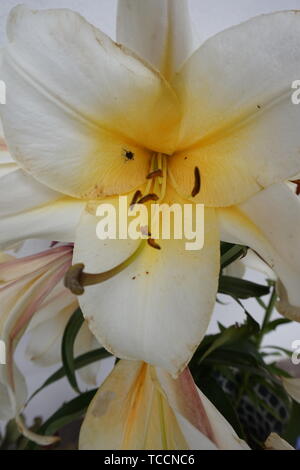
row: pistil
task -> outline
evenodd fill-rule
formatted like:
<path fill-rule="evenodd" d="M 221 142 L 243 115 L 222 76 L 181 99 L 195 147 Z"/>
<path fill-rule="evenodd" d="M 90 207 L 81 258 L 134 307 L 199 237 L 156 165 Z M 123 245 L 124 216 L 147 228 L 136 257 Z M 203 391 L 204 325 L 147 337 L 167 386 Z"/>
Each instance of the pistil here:
<path fill-rule="evenodd" d="M 65 287 L 69 289 L 72 293 L 78 296 L 82 295 L 84 292 L 84 287 L 99 284 L 105 281 L 110 279 L 121 272 L 131 264 L 137 258 L 144 248 L 146 240 L 143 240 L 139 246 L 133 254 L 123 262 L 117 266 L 107 271 L 101 273 L 93 274 L 84 272 L 85 265 L 81 263 L 76 264 L 70 267 L 66 274 L 64 279 L 64 283 Z"/>

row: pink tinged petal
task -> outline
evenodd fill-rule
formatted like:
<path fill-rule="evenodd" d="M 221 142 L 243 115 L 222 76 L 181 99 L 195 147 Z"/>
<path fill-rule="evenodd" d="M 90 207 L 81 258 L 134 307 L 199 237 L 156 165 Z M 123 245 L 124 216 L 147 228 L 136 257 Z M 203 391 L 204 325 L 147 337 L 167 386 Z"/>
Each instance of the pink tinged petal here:
<path fill-rule="evenodd" d="M 193 36 L 188 1 L 176 0 L 119 0 L 118 5 L 117 28 L 117 40 L 134 51 L 142 58 L 146 60 L 160 71 L 168 79 L 177 71 L 193 50 Z"/>
<path fill-rule="evenodd" d="M 46 268 L 49 263 L 50 266 L 52 262 L 57 260 L 60 255 L 69 255 L 71 261 L 73 250 L 72 246 L 61 246 L 56 248 L 47 250 L 36 254 L 21 258 L 14 258 L 13 260 L 9 260 L 0 264 L 0 282 L 8 282 L 19 279 L 24 276 L 28 274 L 33 273 L 41 268 Z"/>
<path fill-rule="evenodd" d="M 83 450 L 118 449 L 122 450 L 131 449 L 139 450 L 143 449 L 164 450 L 188 449 L 188 445 L 177 421 L 174 413 L 167 400 L 153 381 L 150 367 L 144 363 L 124 360 L 119 362 L 110 375 L 99 389 L 88 410 L 80 432 L 79 448 Z M 195 435 L 195 441 L 197 435 L 198 445 L 203 445 L 203 440 L 210 448 L 215 448 L 200 432 L 192 427 Z"/>
<path fill-rule="evenodd" d="M 158 380 L 173 408 L 177 410 L 181 414 L 196 428 L 209 439 L 216 444 L 211 424 L 208 418 L 205 408 L 204 408 L 189 369 L 187 368 L 180 374 L 178 378 L 174 380 L 171 376 L 162 369 L 157 368 L 156 372 Z"/>
<path fill-rule="evenodd" d="M 14 259 L 14 257 L 13 256 L 8 254 L 4 252 L 1 252 L 0 250 L 0 267 L 2 263 L 5 263 L 9 261 L 13 261 Z M 0 278 L 0 282 L 2 282 L 1 276 Z"/>
<path fill-rule="evenodd" d="M 8 369 L 12 363 L 13 357 L 14 343 L 20 336 L 33 316 L 40 307 L 47 296 L 64 276 L 67 270 L 70 266 L 70 260 L 64 261 L 62 264 L 55 267 L 55 272 L 47 278 L 42 280 L 44 281 L 34 296 L 32 291 L 30 301 L 20 316 L 16 318 L 12 328 L 10 327 L 8 349 Z M 14 390 L 14 383 L 12 375 L 10 375 L 9 380 Z M 5 330 L 9 329 L 6 325 Z M 35 284 L 35 291 L 37 286 Z"/>
<path fill-rule="evenodd" d="M 226 241 L 243 244 L 251 247 L 275 272 L 279 279 L 278 286 L 279 300 L 277 307 L 282 314 L 296 321 L 300 321 L 300 294 L 299 290 L 300 274 L 299 256 L 300 250 L 300 241 L 298 230 L 300 223 L 300 201 L 285 184 L 277 184 L 259 193 L 237 208 L 224 209 L 219 211 L 221 226 L 221 238 Z"/>
<path fill-rule="evenodd" d="M 84 450 L 91 449 L 97 450 L 102 449 L 153 449 L 157 450 L 212 449 L 217 450 L 218 446 L 208 436 L 213 436 L 212 426 L 216 427 L 216 423 L 210 423 L 206 412 L 207 404 L 203 405 L 199 397 L 198 392 L 189 373 L 185 371 L 177 380 L 173 379 L 164 371 L 140 362 L 121 360 L 99 389 L 89 407 L 81 429 L 79 447 Z M 228 449 L 245 448 L 240 440 L 239 445 L 227 438 Z M 233 432 L 228 423 L 224 420 L 221 431 L 225 433 Z"/>
<path fill-rule="evenodd" d="M 8 164 L 6 165 L 11 165 L 11 167 L 16 166 L 12 158 L 9 153 L 7 144 L 4 136 L 3 125 L 2 127 L 1 115 L 0 118 L 0 170 L 3 165 Z"/>
<path fill-rule="evenodd" d="M 4 152 L 5 150 L 5 153 L 8 149 L 8 148 L 5 141 L 1 136 L 0 139 L 0 152 Z M 2 156 L 1 154 L 1 158 L 2 160 Z"/>
<path fill-rule="evenodd" d="M 2 181 L 2 178 L 9 173 L 18 169 L 18 165 L 15 163 L 10 154 L 7 147 L 6 141 L 4 137 L 1 119 L 1 116 L 0 118 L 0 181 Z"/>
<path fill-rule="evenodd" d="M 199 430 L 218 450 L 245 450 L 249 449 L 246 443 L 238 437 L 234 430 L 231 426 L 201 391 L 196 386 L 188 368 L 181 373 L 176 381 L 162 369 L 156 368 L 157 379 L 168 400 L 169 404 L 176 413 L 177 418 L 181 417 L 182 426 L 188 422 L 195 428 Z"/>
<path fill-rule="evenodd" d="M 63 278 L 66 271 L 70 265 L 71 260 L 70 253 L 57 254 L 55 260 L 36 270 L 32 273 L 28 273 L 20 278 L 19 280 L 8 283 L 0 289 L 1 303 L 2 308 L 0 318 L 0 329 L 1 335 L 7 346 L 7 366 L 0 369 L 0 381 L 2 385 L 7 387 L 13 412 L 17 417 L 24 405 L 24 394 L 20 390 L 20 379 L 23 383 L 15 367 L 13 357 L 16 346 L 24 330 L 33 316 L 43 303 L 48 295 L 56 285 Z M 20 422 L 20 427 L 23 429 L 25 425 Z"/>

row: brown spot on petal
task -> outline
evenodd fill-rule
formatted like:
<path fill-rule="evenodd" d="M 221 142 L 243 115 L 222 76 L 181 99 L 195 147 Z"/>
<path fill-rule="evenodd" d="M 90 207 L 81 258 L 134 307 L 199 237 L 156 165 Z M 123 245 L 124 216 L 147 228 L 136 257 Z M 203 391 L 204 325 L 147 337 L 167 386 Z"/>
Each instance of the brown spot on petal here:
<path fill-rule="evenodd" d="M 97 398 L 93 404 L 92 415 L 95 417 L 100 417 L 104 415 L 107 411 L 112 400 L 115 399 L 115 393 L 111 391 L 107 391 L 100 394 Z"/>
<path fill-rule="evenodd" d="M 5 139 L 0 138 L 0 151 L 7 151 L 8 149 L 8 148 L 5 141 L 3 140 Z"/>

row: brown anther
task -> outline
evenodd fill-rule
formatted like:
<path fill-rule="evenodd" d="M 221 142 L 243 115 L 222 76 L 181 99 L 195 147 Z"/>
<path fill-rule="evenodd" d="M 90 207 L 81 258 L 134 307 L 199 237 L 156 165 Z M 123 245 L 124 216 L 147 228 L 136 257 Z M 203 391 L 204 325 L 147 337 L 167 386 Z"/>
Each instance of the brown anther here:
<path fill-rule="evenodd" d="M 158 177 L 163 177 L 163 173 L 162 169 L 158 169 L 153 171 L 147 175 L 147 179 L 152 179 Z"/>
<path fill-rule="evenodd" d="M 154 239 L 150 238 L 149 237 L 147 241 L 149 245 L 150 246 L 158 250 L 162 250 L 161 249 L 160 245 L 156 243 Z"/>
<path fill-rule="evenodd" d="M 142 194 L 140 190 L 137 190 L 134 195 L 130 204 L 130 208 L 132 208 L 137 202 L 140 198 L 141 198 Z"/>
<path fill-rule="evenodd" d="M 138 199 L 138 204 L 143 204 L 150 201 L 158 201 L 159 199 L 159 198 L 156 194 L 152 193 L 149 194 L 143 197 L 139 200 Z"/>
<path fill-rule="evenodd" d="M 200 192 L 201 188 L 201 178 L 200 171 L 198 167 L 195 167 L 194 171 L 194 175 L 195 179 L 194 187 L 191 194 L 193 198 L 194 197 Z"/>
<path fill-rule="evenodd" d="M 295 180 L 291 182 L 293 183 L 297 186 L 296 189 L 296 195 L 300 195 L 300 180 Z"/>
<path fill-rule="evenodd" d="M 70 267 L 66 273 L 65 275 L 64 282 L 65 287 L 71 291 L 74 294 L 78 296 L 82 295 L 84 292 L 84 288 L 81 283 L 81 276 L 84 268 L 84 264 L 79 263 L 81 264 L 76 264 Z"/>

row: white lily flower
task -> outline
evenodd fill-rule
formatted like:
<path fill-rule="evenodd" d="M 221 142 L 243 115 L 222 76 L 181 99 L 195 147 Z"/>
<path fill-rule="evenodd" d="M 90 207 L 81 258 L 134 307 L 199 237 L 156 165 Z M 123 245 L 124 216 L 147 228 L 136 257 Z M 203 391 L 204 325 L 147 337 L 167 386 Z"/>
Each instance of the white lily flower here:
<path fill-rule="evenodd" d="M 188 449 L 199 450 L 245 450 L 249 448 L 245 442 L 240 439 L 230 425 L 196 386 L 188 369 L 183 372 L 177 379 L 173 379 L 168 373 L 161 369 L 153 367 L 141 362 L 121 360 L 115 367 L 112 372 L 97 392 L 89 407 L 81 429 L 79 446 L 80 450 L 139 450 L 143 449 L 160 450 L 184 450 Z"/>
<path fill-rule="evenodd" d="M 188 58 L 191 51 L 187 4 L 165 0 L 159 3 L 145 0 L 132 0 L 119 5 L 118 37 L 143 57 L 115 43 L 77 14 L 69 10 L 31 11 L 24 7 L 14 9 L 8 21 L 9 44 L 4 49 L 1 77 L 7 82 L 7 104 L 2 107 L 4 130 L 13 157 L 35 180 L 36 189 L 29 184 L 29 204 L 19 199 L 17 216 L 14 205 L 2 224 L 7 227 L 1 243 L 10 240 L 10 220 L 28 227 L 32 220 L 40 222 L 33 232 L 46 233 L 51 230 L 51 239 L 59 240 L 68 225 L 68 237 L 75 237 L 75 261 L 84 264 L 89 273 L 105 272 L 126 261 L 126 268 L 104 283 L 87 288 L 79 300 L 90 327 L 99 341 L 118 357 L 141 360 L 163 367 L 175 376 L 185 367 L 206 331 L 214 304 L 218 285 L 220 226 L 226 240 L 237 240 L 252 247 L 275 269 L 282 283 L 280 302 L 284 313 L 297 319 L 300 302 L 298 284 L 300 267 L 294 252 L 300 252 L 294 226 L 300 215 L 298 199 L 287 193 L 281 183 L 299 173 L 299 108 L 291 102 L 291 83 L 300 73 L 300 14 L 293 11 L 261 16 L 229 29 L 210 39 Z M 162 179 L 158 195 L 163 202 L 193 202 L 205 204 L 205 246 L 200 252 L 186 251 L 183 240 L 159 241 L 160 251 L 146 245 L 139 255 L 132 258 L 139 243 L 132 240 L 99 241 L 96 237 L 97 219 L 90 208 L 104 200 L 116 204 L 118 195 L 144 191 L 153 162 L 162 162 Z M 10 189 L 25 176 L 13 173 L 3 177 L 4 209 L 9 206 Z M 74 236 L 74 221 L 79 219 L 83 204 L 87 205 Z M 159 16 L 162 27 L 154 38 L 154 24 Z M 58 220 L 62 218 L 58 237 L 54 236 Z M 67 205 L 56 202 L 63 195 Z M 15 224 L 11 237 L 15 240 L 17 229 Z M 52 207 L 56 223 L 49 217 Z M 57 203 L 66 215 L 59 215 Z M 148 63 L 160 68 L 161 74 Z M 36 202 L 35 193 L 42 198 Z M 27 228 L 26 237 L 32 236 Z"/>

